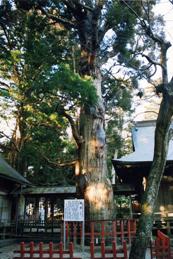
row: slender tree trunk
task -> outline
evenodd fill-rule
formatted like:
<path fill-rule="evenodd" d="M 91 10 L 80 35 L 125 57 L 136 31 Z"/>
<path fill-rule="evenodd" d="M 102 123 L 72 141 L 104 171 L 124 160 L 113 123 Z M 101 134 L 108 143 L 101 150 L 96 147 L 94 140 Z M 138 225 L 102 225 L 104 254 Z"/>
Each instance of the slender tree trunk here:
<path fill-rule="evenodd" d="M 164 170 L 166 162 L 167 155 L 169 142 L 169 128 L 171 123 L 171 119 L 173 114 L 173 103 L 170 97 L 166 94 L 164 94 L 161 105 L 156 125 L 155 136 L 155 140 L 154 157 L 152 165 L 149 176 L 146 190 L 142 201 L 141 212 L 141 216 L 139 220 L 138 230 L 134 242 L 133 242 L 130 254 L 130 259 L 145 259 L 146 251 L 152 234 L 153 218 L 156 201 L 161 180 Z"/>
<path fill-rule="evenodd" d="M 143 196 L 141 207 L 141 218 L 140 216 L 136 237 L 131 248 L 129 259 L 145 259 L 146 250 L 149 245 L 150 240 L 152 235 L 152 231 L 154 212 L 159 189 L 161 180 L 163 175 L 166 163 L 170 134 L 169 128 L 173 114 L 173 77 L 169 83 L 168 82 L 167 57 L 167 51 L 171 44 L 160 37 L 152 33 L 150 26 L 148 27 L 143 23 L 142 26 L 149 37 L 156 43 L 160 46 L 160 63 L 162 71 L 162 84 L 158 86 L 158 92 L 162 93 L 162 97 L 163 96 L 156 124 L 155 135 L 154 155 L 152 164 L 147 183 L 147 187 Z M 150 28 L 150 30 L 147 29 Z"/>

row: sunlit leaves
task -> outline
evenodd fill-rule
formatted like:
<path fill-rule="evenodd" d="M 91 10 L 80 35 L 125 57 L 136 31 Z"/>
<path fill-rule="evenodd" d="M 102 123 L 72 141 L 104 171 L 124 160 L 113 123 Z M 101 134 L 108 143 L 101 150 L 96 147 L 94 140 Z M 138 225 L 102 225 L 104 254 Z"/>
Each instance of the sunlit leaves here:
<path fill-rule="evenodd" d="M 71 71 L 70 67 L 65 65 L 60 65 L 62 66 L 59 66 L 56 73 L 51 76 L 50 81 L 50 85 L 56 86 L 58 91 L 59 91 L 64 95 L 71 99 L 78 101 L 78 104 L 90 105 L 94 105 L 96 103 L 97 99 L 97 95 L 94 87 L 91 80 L 87 79 L 83 79 L 77 74 Z M 48 83 L 49 85 L 49 81 L 48 79 Z"/>

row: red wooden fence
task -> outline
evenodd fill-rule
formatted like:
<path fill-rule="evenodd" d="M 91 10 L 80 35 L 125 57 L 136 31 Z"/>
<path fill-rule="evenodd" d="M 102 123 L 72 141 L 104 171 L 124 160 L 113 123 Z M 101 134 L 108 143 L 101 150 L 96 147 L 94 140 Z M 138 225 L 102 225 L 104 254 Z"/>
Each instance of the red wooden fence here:
<path fill-rule="evenodd" d="M 157 232 L 157 236 L 155 240 L 151 246 L 151 258 L 154 259 L 154 258 L 159 259 L 173 259 L 173 253 L 171 252 L 170 239 L 169 237 L 159 230 Z"/>
<path fill-rule="evenodd" d="M 104 220 L 86 221 L 85 226 L 85 240 L 88 240 L 89 242 L 92 241 L 96 242 L 101 243 L 102 240 L 108 239 L 112 242 L 113 240 L 118 241 L 122 244 L 124 239 L 130 244 L 132 240 L 136 233 L 136 221 L 135 219 L 131 219 L 125 220 L 126 219 L 122 219 L 120 220 Z M 75 242 L 73 243 L 80 242 L 81 239 L 82 241 L 82 224 L 78 222 L 66 222 L 66 240 L 71 241 Z"/>
<path fill-rule="evenodd" d="M 14 255 L 13 259 L 33 259 L 37 258 L 42 259 L 62 259 L 66 258 L 75 259 L 82 259 L 79 257 L 75 257 L 74 254 L 74 250 L 73 245 L 71 242 L 69 245 L 69 249 L 67 250 L 63 250 L 63 244 L 61 241 L 56 249 L 55 250 L 55 245 L 51 241 L 48 246 L 48 247 L 42 242 L 41 241 L 37 247 L 34 243 L 35 242 L 30 242 L 29 246 L 28 248 L 24 242 L 21 242 L 20 245 L 20 249 L 15 251 L 14 250 Z"/>
<path fill-rule="evenodd" d="M 92 240 L 90 244 L 90 249 L 91 259 L 126 259 L 128 258 L 127 251 L 127 247 L 126 242 L 124 239 L 122 248 L 119 247 L 118 249 L 116 246 L 116 241 L 112 241 L 112 248 L 109 248 L 105 247 L 105 241 L 102 241 L 101 244 L 101 250 L 99 256 L 97 251 L 96 255 L 95 253 L 95 248 L 94 243 Z"/>

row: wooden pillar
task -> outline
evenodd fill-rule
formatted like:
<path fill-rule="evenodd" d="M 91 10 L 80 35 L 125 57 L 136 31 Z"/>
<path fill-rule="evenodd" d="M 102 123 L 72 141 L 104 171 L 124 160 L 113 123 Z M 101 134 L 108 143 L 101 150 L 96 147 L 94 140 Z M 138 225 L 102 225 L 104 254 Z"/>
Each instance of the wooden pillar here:
<path fill-rule="evenodd" d="M 35 198 L 34 207 L 34 220 L 38 221 L 39 219 L 39 198 L 37 197 Z"/>
<path fill-rule="evenodd" d="M 48 198 L 46 196 L 45 201 L 45 207 L 44 205 L 45 211 L 45 217 L 44 221 L 46 222 L 47 221 L 48 213 Z"/>
<path fill-rule="evenodd" d="M 50 201 L 51 211 L 51 220 L 53 223 L 54 213 L 54 209 L 55 199 L 53 198 L 52 197 Z"/>
<path fill-rule="evenodd" d="M 25 210 L 25 199 L 24 195 L 20 194 L 18 202 L 19 202 L 18 211 L 18 215 L 19 219 L 24 220 Z"/>
<path fill-rule="evenodd" d="M 51 209 L 50 207 L 51 211 L 50 209 L 51 213 L 51 230 L 53 234 L 53 228 L 54 228 L 53 224 L 54 220 L 54 209 L 55 199 L 53 198 L 51 198 L 50 203 Z"/>

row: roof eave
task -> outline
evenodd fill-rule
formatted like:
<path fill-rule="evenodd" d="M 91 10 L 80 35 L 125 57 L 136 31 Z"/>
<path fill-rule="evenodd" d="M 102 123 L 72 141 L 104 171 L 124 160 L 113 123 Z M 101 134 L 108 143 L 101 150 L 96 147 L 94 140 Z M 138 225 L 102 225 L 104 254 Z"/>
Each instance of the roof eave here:
<path fill-rule="evenodd" d="M 126 166 L 130 165 L 128 166 L 136 166 L 147 165 L 151 165 L 153 161 L 149 160 L 151 161 L 132 161 L 120 160 L 112 159 L 112 162 L 114 166 L 122 165 Z M 173 160 L 167 160 L 166 164 L 168 165 L 169 164 L 173 164 Z"/>
<path fill-rule="evenodd" d="M 23 185 L 27 185 L 32 186 L 32 182 L 31 184 L 26 178 L 26 181 L 23 181 L 12 177 L 1 174 L 0 173 L 0 177 L 4 179 L 6 179 L 19 184 Z"/>

